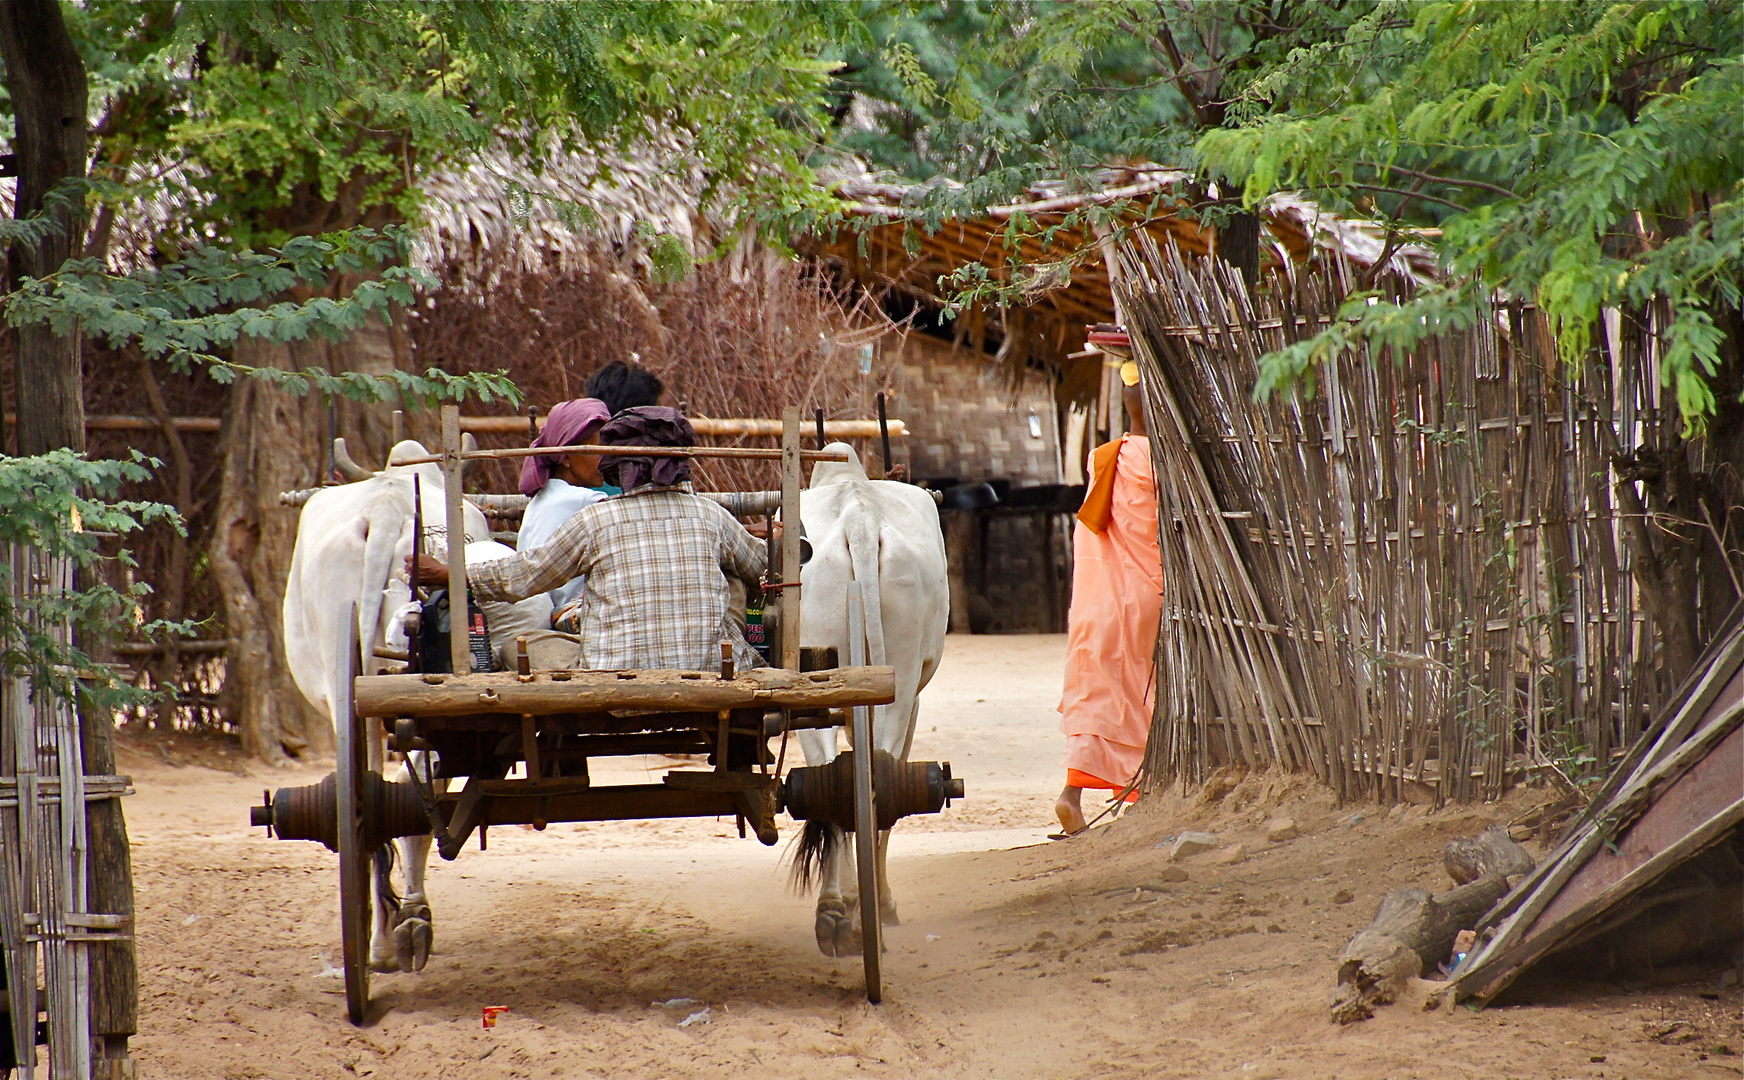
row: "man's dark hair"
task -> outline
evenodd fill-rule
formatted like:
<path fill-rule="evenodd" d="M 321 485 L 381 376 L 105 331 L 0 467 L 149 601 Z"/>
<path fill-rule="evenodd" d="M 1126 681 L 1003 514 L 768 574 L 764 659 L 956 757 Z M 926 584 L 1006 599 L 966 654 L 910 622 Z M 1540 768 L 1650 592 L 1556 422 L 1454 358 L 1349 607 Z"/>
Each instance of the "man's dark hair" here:
<path fill-rule="evenodd" d="M 629 408 L 657 405 L 665 387 L 659 378 L 644 368 L 631 366 L 618 359 L 607 364 L 592 374 L 586 383 L 585 396 L 602 400 L 613 415 Z"/>

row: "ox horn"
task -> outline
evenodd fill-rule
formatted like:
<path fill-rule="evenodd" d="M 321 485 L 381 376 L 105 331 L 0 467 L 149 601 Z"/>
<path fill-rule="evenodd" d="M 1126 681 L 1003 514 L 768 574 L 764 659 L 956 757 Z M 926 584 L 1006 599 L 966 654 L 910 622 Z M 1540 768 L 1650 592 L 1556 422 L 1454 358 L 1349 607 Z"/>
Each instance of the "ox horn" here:
<path fill-rule="evenodd" d="M 472 453 L 478 450 L 478 443 L 474 435 L 470 432 L 464 432 L 461 438 L 461 453 Z M 471 460 L 463 458 L 461 464 L 461 474 L 463 479 L 472 464 Z"/>
<path fill-rule="evenodd" d="M 333 441 L 333 459 L 335 468 L 348 483 L 369 479 L 376 474 L 357 464 L 350 455 L 343 437 L 336 437 Z"/>

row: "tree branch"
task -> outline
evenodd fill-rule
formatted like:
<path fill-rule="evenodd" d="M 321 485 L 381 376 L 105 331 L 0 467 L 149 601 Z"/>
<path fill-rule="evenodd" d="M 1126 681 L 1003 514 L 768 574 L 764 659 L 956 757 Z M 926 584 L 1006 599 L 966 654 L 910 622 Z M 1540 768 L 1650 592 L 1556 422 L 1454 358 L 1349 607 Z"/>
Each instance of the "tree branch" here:
<path fill-rule="evenodd" d="M 1360 189 L 1386 193 L 1438 203 L 1459 211 L 1466 212 L 1468 208 L 1452 201 L 1404 189 L 1391 187 L 1350 182 L 1346 182 L 1345 186 Z"/>
<path fill-rule="evenodd" d="M 1359 159 L 1354 164 L 1374 169 L 1383 172 L 1392 171 L 1433 183 L 1469 187 L 1488 191 L 1511 198 L 1522 198 L 1518 193 L 1508 188 L 1481 181 L 1439 176 L 1395 165 L 1386 165 Z"/>

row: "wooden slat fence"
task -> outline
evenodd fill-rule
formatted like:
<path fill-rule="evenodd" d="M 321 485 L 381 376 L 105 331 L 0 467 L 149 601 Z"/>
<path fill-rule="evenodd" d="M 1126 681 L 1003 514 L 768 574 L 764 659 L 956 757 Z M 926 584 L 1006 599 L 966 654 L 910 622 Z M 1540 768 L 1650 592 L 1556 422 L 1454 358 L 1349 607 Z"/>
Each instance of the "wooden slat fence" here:
<path fill-rule="evenodd" d="M 1404 358 L 1352 349 L 1320 366 L 1315 387 L 1254 402 L 1259 357 L 1329 325 L 1359 270 L 1336 262 L 1281 278 L 1256 296 L 1226 263 L 1185 258 L 1142 237 L 1119 252 L 1118 292 L 1146 383 L 1161 504 L 1160 539 L 1165 585 L 1154 727 L 1143 775 L 1148 785 L 1198 781 L 1223 762 L 1310 770 L 1345 796 L 1398 800 L 1409 785 L 1454 801 L 1493 797 L 1532 771 L 1593 771 L 1639 732 L 1667 689 L 1655 666 L 1657 632 L 1636 603 L 1610 491 L 1610 455 L 1633 447 L 1643 417 L 1657 415 L 1650 350 L 1629 347 L 1616 374 L 1596 364 L 1578 372 L 1563 364 L 1541 317 L 1525 304 L 1498 304 L 1479 325 L 1429 341 Z M 1402 295 L 1410 284 L 1385 278 L 1377 287 Z"/>

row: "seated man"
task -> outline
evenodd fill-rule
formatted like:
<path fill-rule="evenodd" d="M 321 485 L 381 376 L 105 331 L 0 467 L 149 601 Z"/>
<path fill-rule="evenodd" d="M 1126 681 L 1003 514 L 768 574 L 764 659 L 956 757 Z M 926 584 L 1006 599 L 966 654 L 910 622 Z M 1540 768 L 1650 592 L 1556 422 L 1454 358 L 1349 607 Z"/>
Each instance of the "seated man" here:
<path fill-rule="evenodd" d="M 765 548 L 722 507 L 691 492 L 689 458 L 615 455 L 602 457 L 601 474 L 624 492 L 577 512 L 536 549 L 467 569 L 473 595 L 479 600 L 515 600 L 544 591 L 577 575 L 586 575 L 577 631 L 580 641 L 579 668 L 595 670 L 635 669 L 713 670 L 720 664 L 720 641 L 732 642 L 736 666 L 750 669 L 762 661 L 744 639 L 730 614 L 728 574 L 754 586 L 766 569 Z M 649 405 L 625 410 L 599 430 L 602 445 L 680 447 L 695 445 L 694 429 L 677 410 Z M 419 583 L 439 585 L 446 581 L 447 567 L 425 554 L 415 564 Z"/>

